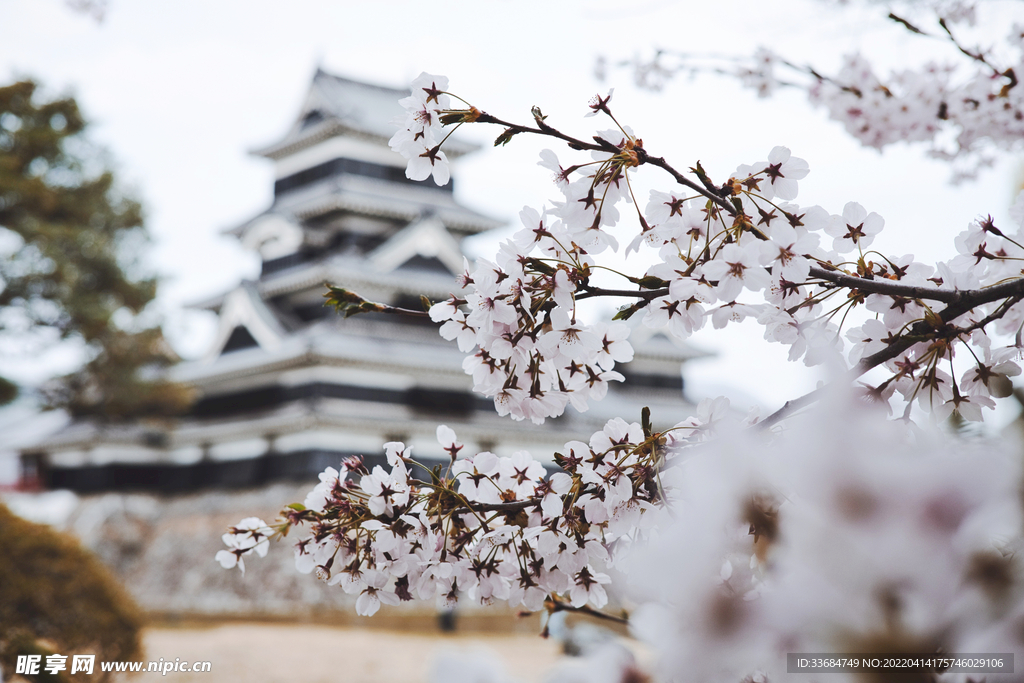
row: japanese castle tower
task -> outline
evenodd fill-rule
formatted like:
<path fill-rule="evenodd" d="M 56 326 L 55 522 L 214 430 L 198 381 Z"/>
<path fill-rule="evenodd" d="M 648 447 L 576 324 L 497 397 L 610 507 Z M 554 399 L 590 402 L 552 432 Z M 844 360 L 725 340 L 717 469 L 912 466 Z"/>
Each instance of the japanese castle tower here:
<path fill-rule="evenodd" d="M 498 417 L 490 400 L 471 393 L 471 379 L 462 371 L 463 354 L 423 319 L 369 313 L 345 319 L 323 305 L 326 282 L 349 288 L 374 301 L 418 309 L 421 293 L 435 301 L 447 298 L 463 265 L 462 239 L 501 226 L 502 222 L 459 204 L 451 187 L 407 180 L 404 160 L 387 146 L 404 92 L 339 77 L 317 70 L 296 122 L 280 141 L 254 152 L 276 165 L 275 200 L 265 211 L 228 231 L 262 258 L 261 276 L 198 305 L 220 317 L 216 339 L 206 356 L 177 366 L 173 377 L 196 388 L 199 397 L 190 414 L 176 420 L 113 426 L 78 420 L 22 454 L 25 469 L 49 488 L 68 488 L 82 492 L 113 490 L 189 491 L 197 488 L 255 486 L 285 479 L 315 481 L 317 473 L 354 453 L 381 460 L 383 442 L 404 440 L 419 458 L 442 458 L 434 433 L 438 424 L 452 426 L 470 454 L 485 449 L 504 455 L 525 448 L 540 458 L 548 457 L 570 438 L 585 438 L 613 415 L 639 421 L 640 407 L 649 405 L 656 424 L 672 424 L 689 413 L 682 392 L 681 363 L 699 354 L 656 334 L 644 339 L 634 334 L 635 360 L 618 368 L 628 379 L 582 415 L 572 411 L 541 426 Z M 474 147 L 450 140 L 445 146 L 450 160 L 473 151 Z"/>

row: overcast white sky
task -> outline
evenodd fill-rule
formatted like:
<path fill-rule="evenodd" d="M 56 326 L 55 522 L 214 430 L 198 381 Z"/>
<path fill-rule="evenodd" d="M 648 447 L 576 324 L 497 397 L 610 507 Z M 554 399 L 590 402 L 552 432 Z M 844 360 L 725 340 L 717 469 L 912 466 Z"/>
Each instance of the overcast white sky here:
<path fill-rule="evenodd" d="M 221 292 L 258 273 L 258 261 L 219 232 L 267 208 L 273 196 L 271 163 L 247 155 L 247 150 L 276 140 L 290 125 L 317 65 L 340 75 L 401 87 L 422 70 L 449 75 L 454 90 L 484 109 L 507 118 L 528 119 L 530 105 L 541 105 L 552 123 L 584 136 L 597 119 L 580 119 L 592 94 L 614 85 L 616 112 L 644 139 L 647 149 L 684 167 L 699 159 L 714 176 L 763 158 L 774 145 L 786 145 L 812 165 L 799 199 L 840 213 L 845 202 L 854 200 L 886 217 L 886 251 L 934 260 L 952 253 L 952 237 L 980 212 L 1005 217 L 1019 174 L 1019 160 L 1009 157 L 975 183 L 953 189 L 945 165 L 925 160 L 920 147 L 897 147 L 882 154 L 861 148 L 796 93 L 765 101 L 728 80 L 712 77 L 678 81 L 659 94 L 636 91 L 626 70 L 613 72 L 608 83 L 599 84 L 592 75 L 596 56 L 627 57 L 659 46 L 714 53 L 747 54 L 760 44 L 829 71 L 845 53 L 859 49 L 894 67 L 945 53 L 938 43 L 908 40 L 904 32 L 884 20 L 884 8 L 841 8 L 823 0 L 780 0 L 759 3 L 581 0 L 450 1 L 445 3 L 240 0 L 112 0 L 102 24 L 67 9 L 62 0 L 0 0 L 0 63 L 5 81 L 28 75 L 43 82 L 51 93 L 72 92 L 94 124 L 91 135 L 110 149 L 122 177 L 144 201 L 155 242 L 151 263 L 166 277 L 160 300 L 171 338 L 184 356 L 202 352 L 212 336 L 212 323 L 204 314 L 184 311 L 184 304 Z M 701 332 L 695 343 L 719 353 L 715 360 L 692 365 L 686 375 L 696 399 L 708 393 L 746 394 L 772 408 L 813 386 L 815 375 L 785 362 L 783 348 L 762 343 L 757 328 Z M 504 150 L 486 150 L 460 163 L 455 172 L 460 199 L 513 225 L 523 204 L 538 206 L 553 193 L 547 172 L 534 165 L 544 142 L 519 137 Z M 994 3 L 995 26 L 1020 13 L 1020 2 Z M 467 136 L 487 143 L 498 130 L 470 131 Z"/>

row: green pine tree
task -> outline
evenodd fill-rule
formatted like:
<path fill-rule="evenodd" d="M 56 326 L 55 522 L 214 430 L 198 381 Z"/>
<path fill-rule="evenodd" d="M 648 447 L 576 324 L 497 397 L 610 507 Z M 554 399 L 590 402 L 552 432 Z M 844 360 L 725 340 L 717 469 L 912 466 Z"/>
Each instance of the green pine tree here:
<path fill-rule="evenodd" d="M 86 347 L 89 361 L 78 371 L 49 383 L 41 389 L 47 405 L 66 408 L 73 414 L 118 419 L 141 415 L 175 414 L 188 405 L 189 391 L 161 378 L 161 370 L 177 360 L 158 326 L 140 324 L 140 315 L 156 295 L 156 278 L 143 274 L 138 259 L 148 240 L 139 203 L 120 192 L 101 152 L 89 144 L 83 133 L 87 125 L 74 98 L 40 101 L 37 84 L 28 79 L 0 89 L 0 336 L 34 334 L 48 327 L 61 339 L 79 339 Z M 0 402 L 13 400 L 17 389 L 11 381 L 0 378 Z"/>

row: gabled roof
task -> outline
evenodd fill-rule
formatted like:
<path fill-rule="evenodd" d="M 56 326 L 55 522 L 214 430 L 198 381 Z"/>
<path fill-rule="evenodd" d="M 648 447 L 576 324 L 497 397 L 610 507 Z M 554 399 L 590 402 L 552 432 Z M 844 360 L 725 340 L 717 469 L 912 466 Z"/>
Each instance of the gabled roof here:
<path fill-rule="evenodd" d="M 220 309 L 219 328 L 215 341 L 206 357 L 206 362 L 212 362 L 224 348 L 236 328 L 244 328 L 260 347 L 270 350 L 278 348 L 287 334 L 277 317 L 269 310 L 256 289 L 254 283 L 246 281 L 234 290 L 226 295 Z"/>
<path fill-rule="evenodd" d="M 433 216 L 412 223 L 398 232 L 368 255 L 368 259 L 373 269 L 379 272 L 389 272 L 394 270 L 418 256 L 437 259 L 452 275 L 463 269 L 464 257 L 458 243 L 446 229 L 442 222 Z"/>
<path fill-rule="evenodd" d="M 398 130 L 392 121 L 405 113 L 397 101 L 410 95 L 409 89 L 399 89 L 366 83 L 327 73 L 318 68 L 296 121 L 286 135 L 278 142 L 252 151 L 253 154 L 273 159 L 281 158 L 333 136 L 347 134 L 387 141 Z M 445 143 L 445 151 L 450 159 L 475 150 L 477 146 L 451 139 Z"/>

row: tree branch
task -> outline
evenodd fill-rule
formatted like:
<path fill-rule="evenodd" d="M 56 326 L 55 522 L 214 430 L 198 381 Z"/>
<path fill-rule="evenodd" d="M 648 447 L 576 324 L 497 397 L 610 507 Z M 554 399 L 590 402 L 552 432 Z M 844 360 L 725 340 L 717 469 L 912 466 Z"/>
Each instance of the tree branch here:
<path fill-rule="evenodd" d="M 482 113 L 475 122 L 495 124 L 505 126 L 512 134 L 529 133 L 557 138 L 568 143 L 570 147 L 579 150 L 600 151 L 615 154 L 621 150 L 600 138 L 595 138 L 596 143 L 586 142 L 565 134 L 537 119 L 538 128 L 507 122 L 487 113 Z M 735 208 L 722 197 L 714 186 L 708 183 L 706 187 L 697 184 L 666 162 L 663 157 L 652 157 L 642 146 L 634 147 L 640 164 L 647 163 L 665 170 L 680 184 L 691 189 L 714 202 L 731 214 L 735 214 Z"/>
<path fill-rule="evenodd" d="M 625 290 L 605 289 L 582 284 L 579 288 L 584 290 L 584 294 L 574 297 L 578 300 L 600 296 L 641 298 L 649 300 L 668 295 L 669 291 L 668 288 L 664 288 L 648 290 Z"/>
<path fill-rule="evenodd" d="M 475 503 L 465 508 L 467 512 L 515 512 L 537 506 L 541 505 L 541 498 L 534 497 L 526 500 L 507 503 Z M 460 512 L 457 508 L 454 512 Z"/>
<path fill-rule="evenodd" d="M 810 275 L 816 278 L 828 281 L 837 285 L 869 293 L 881 294 L 904 297 L 910 299 L 927 299 L 939 301 L 946 303 L 952 303 L 959 300 L 963 293 L 953 290 L 943 290 L 899 284 L 895 281 L 884 279 L 869 279 L 851 275 L 837 270 L 828 270 L 818 267 L 811 267 Z"/>
<path fill-rule="evenodd" d="M 980 305 L 1005 298 L 1006 302 L 990 315 L 957 333 L 961 334 L 982 328 L 1005 314 L 1005 309 L 1024 299 L 1024 277 L 1004 284 L 982 289 L 957 292 L 958 298 L 938 314 L 939 323 L 945 325 Z M 922 320 L 913 325 L 910 330 L 886 348 L 864 358 L 839 381 L 852 382 L 873 368 L 898 356 L 915 344 L 930 338 L 929 334 L 937 331 L 935 326 Z M 827 387 L 821 387 L 798 398 L 788 401 L 774 413 L 757 424 L 758 429 L 769 428 L 797 410 L 816 401 Z"/>
<path fill-rule="evenodd" d="M 704 187 L 695 183 L 665 161 L 664 157 L 653 157 L 641 147 L 635 150 L 641 164 L 646 163 L 666 171 L 680 184 L 693 190 L 717 204 L 731 215 L 735 214 L 736 209 L 719 194 L 717 189 L 709 183 Z"/>
<path fill-rule="evenodd" d="M 964 47 L 955 37 L 945 21 L 945 18 L 940 17 L 938 22 L 940 26 L 946 33 L 950 42 L 963 54 L 968 57 L 983 64 L 991 69 L 996 77 L 1005 75 L 999 71 L 994 65 L 989 62 L 981 52 L 973 52 Z"/>
<path fill-rule="evenodd" d="M 568 603 L 549 598 L 546 605 L 551 613 L 555 613 L 564 611 L 585 614 L 596 618 L 610 621 L 626 625 L 630 624 L 628 618 L 609 614 L 593 608 L 588 605 L 584 605 L 580 607 L 575 607 Z"/>
<path fill-rule="evenodd" d="M 481 123 L 490 123 L 504 126 L 512 130 L 514 134 L 529 133 L 557 138 L 568 143 L 570 147 L 580 150 L 600 151 L 616 154 L 619 150 L 606 141 L 601 140 L 595 143 L 586 142 L 565 134 L 546 124 L 539 123 L 537 128 L 512 123 L 505 121 L 487 113 L 482 113 L 475 121 Z"/>

